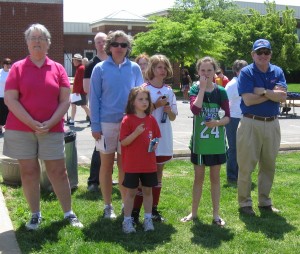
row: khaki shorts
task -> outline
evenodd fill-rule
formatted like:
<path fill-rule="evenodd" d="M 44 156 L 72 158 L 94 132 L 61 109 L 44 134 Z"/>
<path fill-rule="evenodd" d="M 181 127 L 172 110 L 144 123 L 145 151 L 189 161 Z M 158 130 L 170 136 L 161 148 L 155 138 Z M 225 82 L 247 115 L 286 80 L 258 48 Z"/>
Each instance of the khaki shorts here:
<path fill-rule="evenodd" d="M 17 159 L 31 159 L 38 158 L 42 160 L 56 160 L 64 158 L 64 133 L 56 132 L 52 132 L 42 135 L 38 135 L 32 132 L 28 132 L 11 130 L 6 130 L 4 135 L 4 139 L 3 154 L 6 156 Z"/>
<path fill-rule="evenodd" d="M 109 154 L 114 153 L 117 151 L 120 155 L 121 153 L 121 147 L 120 143 L 119 138 L 120 127 L 121 123 L 101 123 L 102 133 L 102 139 L 104 136 L 105 142 L 105 150 L 101 150 L 100 148 L 100 152 L 104 154 Z"/>

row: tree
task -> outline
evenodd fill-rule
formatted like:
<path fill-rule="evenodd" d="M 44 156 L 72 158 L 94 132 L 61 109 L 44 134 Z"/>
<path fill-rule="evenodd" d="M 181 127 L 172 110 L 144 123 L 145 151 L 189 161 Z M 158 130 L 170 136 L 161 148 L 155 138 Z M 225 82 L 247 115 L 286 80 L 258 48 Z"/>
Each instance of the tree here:
<path fill-rule="evenodd" d="M 297 70 L 300 66 L 300 46 L 299 46 L 296 32 L 296 21 L 293 10 L 286 7 L 286 10 L 281 12 L 277 11 L 275 2 L 271 3 L 265 3 L 266 9 L 266 15 L 262 15 L 257 11 L 253 9 L 249 9 L 249 15 L 244 15 L 243 22 L 234 23 L 226 29 L 231 34 L 233 39 L 230 43 L 231 47 L 226 53 L 228 62 L 232 62 L 236 59 L 244 59 L 249 62 L 253 62 L 250 53 L 254 41 L 260 38 L 268 39 L 273 47 L 272 50 L 272 63 L 279 65 L 281 67 L 288 72 L 292 70 Z"/>
<path fill-rule="evenodd" d="M 211 18 L 203 18 L 202 13 L 190 11 L 192 12 L 182 13 L 181 19 L 178 19 L 178 15 L 172 19 L 169 17 L 157 17 L 153 19 L 155 22 L 149 26 L 149 31 L 147 32 L 137 34 L 135 38 L 133 50 L 134 55 L 145 52 L 151 55 L 157 53 L 165 54 L 170 60 L 178 62 L 183 66 L 189 66 L 194 63 L 197 59 L 206 55 L 209 55 L 219 60 L 225 59 L 223 53 L 226 48 L 226 43 L 230 38 L 229 34 L 223 30 L 223 26 L 220 22 L 212 20 Z"/>

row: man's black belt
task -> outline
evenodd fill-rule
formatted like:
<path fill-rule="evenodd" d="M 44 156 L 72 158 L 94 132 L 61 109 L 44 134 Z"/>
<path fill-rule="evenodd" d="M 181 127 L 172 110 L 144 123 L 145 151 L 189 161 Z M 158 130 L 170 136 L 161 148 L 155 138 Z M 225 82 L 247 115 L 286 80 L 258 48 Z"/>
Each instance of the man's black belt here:
<path fill-rule="evenodd" d="M 255 120 L 264 121 L 272 121 L 278 118 L 276 117 L 278 116 L 266 117 L 258 116 L 246 113 L 247 114 L 242 115 L 245 117 L 250 118 Z"/>

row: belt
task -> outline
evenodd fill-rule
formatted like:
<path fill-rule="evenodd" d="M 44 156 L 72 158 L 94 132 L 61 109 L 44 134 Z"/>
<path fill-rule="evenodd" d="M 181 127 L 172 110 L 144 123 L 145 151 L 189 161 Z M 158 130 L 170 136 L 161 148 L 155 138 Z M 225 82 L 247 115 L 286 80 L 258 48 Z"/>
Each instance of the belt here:
<path fill-rule="evenodd" d="M 276 117 L 278 116 L 267 117 L 263 117 L 250 114 L 247 113 L 242 116 L 256 120 L 263 121 L 272 121 L 278 118 Z"/>

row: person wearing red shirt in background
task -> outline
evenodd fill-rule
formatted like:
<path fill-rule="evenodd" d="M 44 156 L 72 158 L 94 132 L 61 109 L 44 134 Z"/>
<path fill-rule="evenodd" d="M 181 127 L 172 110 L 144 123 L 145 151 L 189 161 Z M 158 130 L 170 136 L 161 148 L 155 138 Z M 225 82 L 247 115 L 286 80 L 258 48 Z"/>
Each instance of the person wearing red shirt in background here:
<path fill-rule="evenodd" d="M 218 69 L 216 72 L 215 79 L 215 83 L 217 83 L 217 84 L 222 86 L 225 87 L 229 81 L 228 77 L 223 74 L 223 70 L 222 69 Z"/>
<path fill-rule="evenodd" d="M 76 106 L 81 106 L 85 111 L 88 117 L 90 116 L 90 112 L 88 107 L 87 104 L 87 95 L 84 91 L 83 86 L 83 82 L 85 66 L 82 63 L 83 57 L 79 54 L 75 54 L 73 58 L 73 63 L 76 68 L 76 70 L 74 80 L 73 89 L 72 93 L 76 93 L 76 94 L 81 96 L 81 100 L 71 103 L 71 117 L 68 121 L 67 124 L 73 126 L 74 126 L 74 121 L 76 113 Z"/>

